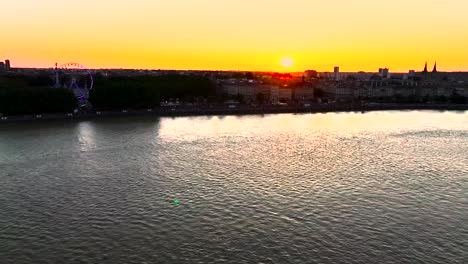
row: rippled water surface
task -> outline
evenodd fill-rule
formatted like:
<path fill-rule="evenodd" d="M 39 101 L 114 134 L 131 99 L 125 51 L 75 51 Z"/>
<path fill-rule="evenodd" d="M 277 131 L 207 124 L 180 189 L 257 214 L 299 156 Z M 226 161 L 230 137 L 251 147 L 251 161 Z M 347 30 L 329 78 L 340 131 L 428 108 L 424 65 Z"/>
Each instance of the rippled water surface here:
<path fill-rule="evenodd" d="M 111 119 L 79 122 L 52 122 L 0 125 L 0 263 L 439 263 L 468 263 L 468 112 L 373 112 L 364 114 L 355 113 L 249 116 Z"/>

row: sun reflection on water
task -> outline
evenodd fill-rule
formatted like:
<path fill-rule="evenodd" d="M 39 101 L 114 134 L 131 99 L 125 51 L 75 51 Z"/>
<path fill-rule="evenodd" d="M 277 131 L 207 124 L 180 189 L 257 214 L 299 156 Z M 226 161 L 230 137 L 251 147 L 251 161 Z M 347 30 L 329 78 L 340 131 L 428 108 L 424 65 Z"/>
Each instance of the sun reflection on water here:
<path fill-rule="evenodd" d="M 403 112 L 383 111 L 381 112 L 357 113 L 298 114 L 290 114 L 247 116 L 224 116 L 202 117 L 188 117 L 172 119 L 164 117 L 161 121 L 160 137 L 164 140 L 194 140 L 200 138 L 208 138 L 223 135 L 252 136 L 272 132 L 288 134 L 304 134 L 312 136 L 318 133 L 332 133 L 338 136 L 347 136 L 368 131 L 377 132 L 392 132 L 396 133 L 416 129 L 468 129 L 468 112 L 447 112 L 434 115 L 434 112 L 413 111 Z"/>
<path fill-rule="evenodd" d="M 94 149 L 96 146 L 96 141 L 95 128 L 92 122 L 80 122 L 78 126 L 78 137 L 80 149 L 80 151 L 88 151 Z"/>

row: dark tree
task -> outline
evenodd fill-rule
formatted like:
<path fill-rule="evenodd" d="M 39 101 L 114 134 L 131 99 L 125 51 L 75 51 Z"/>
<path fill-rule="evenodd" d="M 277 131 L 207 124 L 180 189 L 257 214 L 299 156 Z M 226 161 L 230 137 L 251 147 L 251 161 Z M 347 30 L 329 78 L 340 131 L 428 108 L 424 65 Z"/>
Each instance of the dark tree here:
<path fill-rule="evenodd" d="M 263 93 L 259 93 L 256 95 L 256 99 L 257 103 L 262 104 L 260 105 L 264 104 L 265 100 L 265 95 Z"/>
<path fill-rule="evenodd" d="M 238 94 L 234 97 L 234 101 L 235 100 L 241 103 L 244 103 L 244 96 L 240 94 Z"/>
<path fill-rule="evenodd" d="M 318 88 L 314 88 L 314 96 L 318 98 L 323 98 L 325 93 L 324 92 L 322 89 Z"/>

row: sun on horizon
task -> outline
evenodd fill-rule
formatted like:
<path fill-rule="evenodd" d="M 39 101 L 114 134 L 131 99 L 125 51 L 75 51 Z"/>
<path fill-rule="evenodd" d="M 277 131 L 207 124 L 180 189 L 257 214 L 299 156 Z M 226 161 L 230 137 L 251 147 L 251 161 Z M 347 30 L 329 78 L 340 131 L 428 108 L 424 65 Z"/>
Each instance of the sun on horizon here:
<path fill-rule="evenodd" d="M 294 60 L 290 57 L 283 57 L 280 61 L 281 66 L 285 68 L 289 68 L 293 66 L 294 64 Z"/>

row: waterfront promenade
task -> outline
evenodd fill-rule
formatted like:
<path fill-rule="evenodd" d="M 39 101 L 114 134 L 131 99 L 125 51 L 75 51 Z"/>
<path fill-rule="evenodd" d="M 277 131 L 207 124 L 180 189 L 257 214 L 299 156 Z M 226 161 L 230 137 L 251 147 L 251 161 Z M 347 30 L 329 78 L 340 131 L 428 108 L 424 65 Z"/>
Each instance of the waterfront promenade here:
<path fill-rule="evenodd" d="M 223 105 L 201 106 L 186 106 L 162 107 L 151 109 L 129 109 L 118 111 L 102 111 L 96 110 L 72 114 L 72 113 L 39 114 L 9 116 L 4 116 L 0 117 L 0 124 L 4 123 L 37 121 L 56 120 L 76 120 L 130 116 L 192 116 L 215 115 L 253 115 L 283 113 L 315 113 L 338 112 L 361 112 L 391 110 L 427 110 L 450 111 L 464 111 L 468 110 L 468 104 L 402 104 L 380 103 L 373 103 L 363 106 L 359 106 L 348 104 L 312 104 L 308 106 L 298 105 L 278 106 L 268 105 L 262 106 L 236 105 L 235 109 Z"/>

